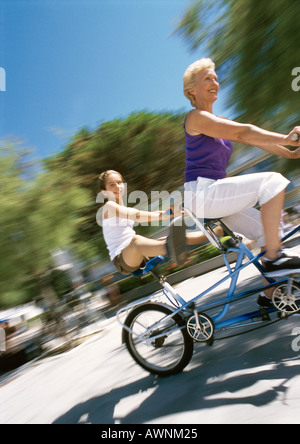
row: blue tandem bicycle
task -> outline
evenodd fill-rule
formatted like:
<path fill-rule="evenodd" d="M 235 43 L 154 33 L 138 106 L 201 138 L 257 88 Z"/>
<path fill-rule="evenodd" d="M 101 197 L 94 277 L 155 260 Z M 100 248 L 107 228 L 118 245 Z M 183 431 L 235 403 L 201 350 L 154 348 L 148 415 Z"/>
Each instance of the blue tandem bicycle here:
<path fill-rule="evenodd" d="M 212 245 L 216 247 L 223 256 L 224 263 L 227 269 L 226 276 L 193 298 L 187 301 L 170 285 L 165 277 L 159 275 L 155 269 L 164 259 L 161 255 L 153 258 L 147 262 L 145 269 L 136 271 L 133 276 L 141 277 L 150 272 L 158 281 L 163 290 L 120 309 L 117 314 L 117 318 L 122 326 L 122 340 L 134 360 L 144 369 L 153 374 L 161 376 L 168 376 L 181 372 L 188 364 L 192 357 L 194 349 L 194 343 L 204 343 L 211 345 L 216 340 L 249 332 L 274 323 L 300 312 L 300 273 L 291 272 L 283 277 L 274 276 L 270 277 L 260 261 L 263 252 L 255 256 L 243 242 L 241 237 L 232 232 L 220 219 L 204 221 L 199 220 L 189 210 L 184 209 L 185 214 L 192 219 L 194 223 L 206 236 Z M 254 265 L 264 279 L 263 286 L 248 289 L 238 293 L 237 286 L 239 276 L 249 265 Z M 272 304 L 268 307 L 261 307 L 253 311 L 248 312 L 244 307 L 246 299 L 267 289 L 272 289 Z M 212 227 L 217 223 L 222 225 L 225 234 L 230 235 L 229 242 L 223 244 L 215 234 Z M 220 292 L 221 296 L 211 296 L 215 290 L 227 281 L 229 282 L 229 288 L 224 298 L 224 290 Z M 283 238 L 283 242 L 295 235 L 300 229 L 300 224 Z M 236 254 L 233 264 L 229 259 L 230 252 Z M 241 306 L 237 310 L 238 302 Z"/>

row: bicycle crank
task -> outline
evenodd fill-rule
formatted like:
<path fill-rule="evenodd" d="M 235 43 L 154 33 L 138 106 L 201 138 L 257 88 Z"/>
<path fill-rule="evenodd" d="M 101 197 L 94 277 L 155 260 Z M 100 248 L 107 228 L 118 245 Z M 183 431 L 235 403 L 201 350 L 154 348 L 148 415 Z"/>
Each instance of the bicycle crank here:
<path fill-rule="evenodd" d="M 188 318 L 187 325 L 187 330 L 190 336 L 197 342 L 206 342 L 211 340 L 214 334 L 214 324 L 210 317 L 204 313 L 193 312 L 195 313 Z"/>
<path fill-rule="evenodd" d="M 272 302 L 276 309 L 277 309 L 281 312 L 288 314 L 297 313 L 300 309 L 300 287 L 291 277 L 287 283 L 283 283 L 276 286 L 273 292 L 272 297 Z"/>

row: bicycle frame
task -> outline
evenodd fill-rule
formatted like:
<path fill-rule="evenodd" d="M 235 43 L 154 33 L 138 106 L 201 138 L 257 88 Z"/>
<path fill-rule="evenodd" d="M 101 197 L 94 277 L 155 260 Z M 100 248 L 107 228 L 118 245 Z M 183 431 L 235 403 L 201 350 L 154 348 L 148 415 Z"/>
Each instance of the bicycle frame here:
<path fill-rule="evenodd" d="M 264 252 L 254 256 L 247 246 L 243 243 L 241 239 L 233 233 L 219 220 L 226 232 L 232 236 L 237 244 L 225 249 L 210 227 L 210 222 L 200 221 L 189 211 L 185 209 L 185 213 L 191 218 L 197 226 L 207 237 L 211 243 L 220 251 L 222 251 L 224 263 L 229 274 L 217 282 L 198 295 L 187 301 L 181 296 L 177 292 L 163 277 L 158 276 L 155 272 L 150 271 L 159 281 L 163 288 L 163 293 L 171 303 L 174 309 L 172 313 L 164 318 L 164 321 L 179 314 L 184 318 L 188 317 L 193 313 L 203 313 L 221 307 L 220 313 L 211 317 L 215 330 L 245 326 L 265 322 L 264 316 L 274 312 L 278 312 L 277 308 L 272 307 L 241 314 L 225 320 L 232 303 L 284 283 L 291 285 L 296 276 L 288 276 L 278 280 L 266 277 L 266 271 L 259 261 Z M 255 266 L 262 276 L 268 283 L 257 288 L 235 294 L 240 273 L 252 264 Z M 228 280 L 231 280 L 226 297 L 215 301 L 206 303 L 202 305 L 195 304 Z M 121 314 L 128 311 L 132 308 L 144 303 L 154 297 L 151 296 L 132 304 L 120 310 L 117 314 L 117 318 L 124 328 L 134 334 L 129 328 L 120 321 Z M 234 266 L 232 269 L 227 256 L 230 252 L 237 253 L 237 258 Z M 300 230 L 300 225 L 283 237 L 282 242 L 288 239 Z M 158 327 L 157 323 L 151 326 L 151 332 Z M 146 331 L 141 337 L 146 338 L 150 331 Z M 297 283 L 299 275 L 297 276 L 296 281 Z M 243 263 L 246 258 L 247 263 Z"/>

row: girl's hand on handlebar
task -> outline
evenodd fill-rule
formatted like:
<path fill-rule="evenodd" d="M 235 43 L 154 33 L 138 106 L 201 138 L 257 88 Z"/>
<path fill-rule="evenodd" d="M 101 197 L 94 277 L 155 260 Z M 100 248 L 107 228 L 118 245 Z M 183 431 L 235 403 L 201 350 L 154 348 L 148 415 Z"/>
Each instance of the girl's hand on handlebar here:
<path fill-rule="evenodd" d="M 169 220 L 174 218 L 175 217 L 174 213 L 173 208 L 170 208 L 164 211 L 159 211 L 160 215 L 160 220 Z"/>
<path fill-rule="evenodd" d="M 165 211 L 167 218 L 171 219 L 179 216 L 184 215 L 184 211 L 182 211 L 177 205 L 177 207 L 172 205 L 172 206 Z"/>

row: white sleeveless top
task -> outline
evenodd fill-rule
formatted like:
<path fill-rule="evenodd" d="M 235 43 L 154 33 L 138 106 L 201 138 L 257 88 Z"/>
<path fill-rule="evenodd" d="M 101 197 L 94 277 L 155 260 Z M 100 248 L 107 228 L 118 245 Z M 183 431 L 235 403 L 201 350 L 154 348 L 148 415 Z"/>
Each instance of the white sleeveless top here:
<path fill-rule="evenodd" d="M 112 218 L 102 219 L 102 224 L 103 236 L 107 246 L 111 262 L 117 255 L 121 253 L 124 248 L 130 243 L 132 239 L 136 234 L 133 229 L 134 221 L 132 220 L 115 217 L 110 217 Z"/>

